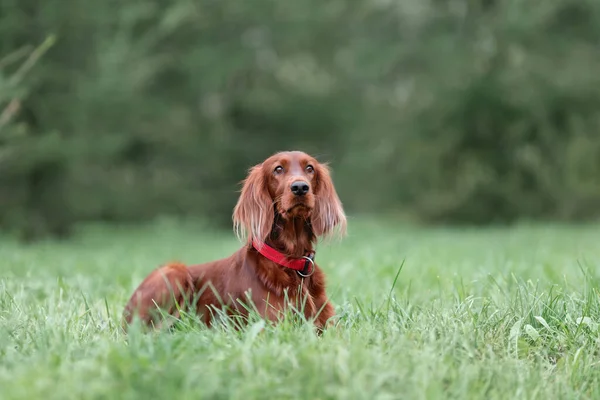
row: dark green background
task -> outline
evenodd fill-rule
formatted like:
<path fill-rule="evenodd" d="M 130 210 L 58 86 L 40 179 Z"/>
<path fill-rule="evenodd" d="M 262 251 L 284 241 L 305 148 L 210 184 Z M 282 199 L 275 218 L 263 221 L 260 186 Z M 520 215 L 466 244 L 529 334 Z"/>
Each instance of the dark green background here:
<path fill-rule="evenodd" d="M 68 233 L 73 223 L 90 220 L 138 222 L 165 214 L 210 217 L 226 226 L 246 169 L 279 149 L 302 149 L 330 162 L 338 190 L 349 213 L 390 212 L 428 223 L 501 223 L 524 219 L 589 220 L 600 214 L 600 3 L 596 0 L 428 0 L 315 0 L 293 1 L 271 0 L 0 0 L 0 139 L 0 226 L 29 238 Z M 46 38 L 55 42 L 41 55 Z"/>

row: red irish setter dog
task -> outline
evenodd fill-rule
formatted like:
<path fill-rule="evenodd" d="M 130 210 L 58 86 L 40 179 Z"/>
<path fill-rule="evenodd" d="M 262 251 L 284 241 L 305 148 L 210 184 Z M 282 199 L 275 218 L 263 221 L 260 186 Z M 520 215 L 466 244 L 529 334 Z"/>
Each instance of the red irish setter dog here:
<path fill-rule="evenodd" d="M 312 320 L 319 331 L 326 327 L 328 320 L 334 316 L 334 309 L 327 297 L 324 274 L 314 261 L 316 238 L 337 235 L 342 238 L 346 230 L 346 216 L 329 174 L 327 166 L 301 151 L 278 152 L 250 170 L 233 213 L 235 231 L 239 238 L 248 240 L 244 246 L 227 258 L 189 267 L 180 263 L 170 263 L 153 271 L 134 292 L 124 311 L 124 320 L 128 325 L 136 315 L 147 327 L 160 325 L 157 307 L 178 318 L 180 310 L 191 304 L 207 326 L 211 325 L 214 308 L 224 310 L 227 314 L 248 317 L 248 299 L 260 316 L 276 323 L 290 307 L 302 310 L 307 320 Z"/>

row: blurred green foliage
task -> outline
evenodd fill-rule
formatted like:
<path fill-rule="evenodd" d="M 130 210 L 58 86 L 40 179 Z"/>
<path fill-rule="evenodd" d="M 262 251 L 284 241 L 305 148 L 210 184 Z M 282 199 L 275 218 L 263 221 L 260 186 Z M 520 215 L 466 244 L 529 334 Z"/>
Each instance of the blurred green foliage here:
<path fill-rule="evenodd" d="M 0 0 L 0 93 L 0 190 L 0 222 L 4 228 L 20 230 L 26 237 L 67 233 L 73 223 L 81 220 L 140 221 L 161 214 L 208 215 L 227 224 L 245 170 L 276 150 L 302 149 L 331 162 L 339 193 L 349 211 L 398 211 L 428 222 L 473 223 L 505 222 L 523 218 L 574 220 L 596 218 L 600 213 L 600 2 L 593 0 L 500 1 L 494 0 L 345 0 L 290 2 L 259 0 L 228 2 L 209 0 L 109 0 L 94 3 L 85 0 Z M 14 78 L 22 67 L 49 35 L 57 40 L 22 80 Z"/>

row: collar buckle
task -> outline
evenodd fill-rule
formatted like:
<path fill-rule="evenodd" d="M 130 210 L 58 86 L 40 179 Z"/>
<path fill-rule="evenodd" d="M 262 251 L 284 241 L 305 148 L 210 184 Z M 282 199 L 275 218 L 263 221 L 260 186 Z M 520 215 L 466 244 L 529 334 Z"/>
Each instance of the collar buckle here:
<path fill-rule="evenodd" d="M 309 277 L 313 274 L 315 270 L 315 266 L 313 258 L 314 258 L 314 253 L 309 256 L 303 256 L 302 258 L 306 260 L 304 267 L 302 271 L 298 270 L 296 271 L 301 277 L 305 278 Z"/>

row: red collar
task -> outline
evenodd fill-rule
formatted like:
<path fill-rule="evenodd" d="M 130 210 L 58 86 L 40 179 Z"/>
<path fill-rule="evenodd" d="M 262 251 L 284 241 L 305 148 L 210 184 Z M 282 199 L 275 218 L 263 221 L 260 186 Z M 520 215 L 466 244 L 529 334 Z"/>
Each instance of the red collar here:
<path fill-rule="evenodd" d="M 280 252 L 265 243 L 260 244 L 253 240 L 252 243 L 254 248 L 262 255 L 268 259 L 280 265 L 297 271 L 298 274 L 303 277 L 307 277 L 313 274 L 315 269 L 314 260 L 315 253 L 311 252 L 308 256 L 304 256 L 301 258 L 289 258 Z"/>

